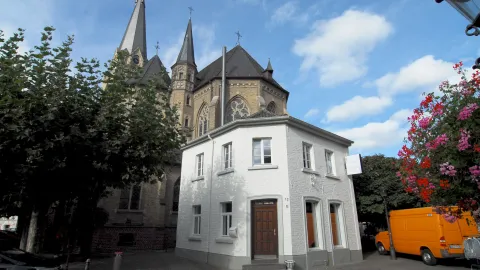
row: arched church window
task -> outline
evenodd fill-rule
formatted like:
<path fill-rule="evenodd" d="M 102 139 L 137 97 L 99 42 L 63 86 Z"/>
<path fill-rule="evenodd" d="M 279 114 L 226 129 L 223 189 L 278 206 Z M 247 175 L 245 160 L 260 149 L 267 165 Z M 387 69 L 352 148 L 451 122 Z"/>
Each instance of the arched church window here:
<path fill-rule="evenodd" d="M 226 119 L 226 123 L 236 120 L 237 120 L 250 115 L 250 112 L 248 107 L 246 103 L 242 98 L 238 97 L 234 97 L 228 104 L 226 108 L 226 113 L 225 115 Z"/>
<path fill-rule="evenodd" d="M 267 111 L 272 112 L 270 113 L 276 114 L 276 105 L 274 101 L 271 101 L 267 106 Z"/>
<path fill-rule="evenodd" d="M 173 188 L 173 198 L 172 211 L 174 212 L 178 212 L 179 201 L 180 185 L 180 176 L 176 181 Z"/>
<path fill-rule="evenodd" d="M 199 115 L 198 124 L 198 135 L 201 136 L 207 133 L 208 129 L 208 123 L 209 113 L 209 109 L 207 105 L 204 105 L 201 110 Z"/>
<path fill-rule="evenodd" d="M 186 100 L 186 105 L 189 105 L 190 107 L 191 103 L 190 105 L 191 99 L 190 95 L 187 95 Z"/>
<path fill-rule="evenodd" d="M 184 125 L 185 127 L 189 127 L 189 118 L 187 117 L 185 117 L 184 121 Z"/>

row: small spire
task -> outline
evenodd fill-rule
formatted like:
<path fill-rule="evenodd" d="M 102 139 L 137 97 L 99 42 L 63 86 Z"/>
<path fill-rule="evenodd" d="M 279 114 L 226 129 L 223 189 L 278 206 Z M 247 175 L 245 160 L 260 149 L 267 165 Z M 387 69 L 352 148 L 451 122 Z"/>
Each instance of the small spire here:
<path fill-rule="evenodd" d="M 159 47 L 159 42 L 158 40 L 155 47 L 156 49 L 156 54 L 158 57 Z"/>
<path fill-rule="evenodd" d="M 267 59 L 269 59 L 268 62 L 267 68 L 264 70 L 267 71 L 273 72 L 274 71 L 272 66 L 271 63 L 270 58 Z"/>
<path fill-rule="evenodd" d="M 242 36 L 238 30 L 237 32 L 234 33 L 237 35 L 237 45 L 240 45 L 240 39 Z"/>
<path fill-rule="evenodd" d="M 193 65 L 196 67 L 195 59 L 194 54 L 194 46 L 193 39 L 192 24 L 191 19 L 189 19 L 182 47 L 181 48 L 180 52 L 177 58 L 176 64 L 181 63 L 185 63 Z"/>
<path fill-rule="evenodd" d="M 119 48 L 121 50 L 127 49 L 131 54 L 135 50 L 140 49 L 143 56 L 146 60 L 147 54 L 146 31 L 145 1 L 146 0 L 135 0 L 135 7 L 125 32 Z"/>

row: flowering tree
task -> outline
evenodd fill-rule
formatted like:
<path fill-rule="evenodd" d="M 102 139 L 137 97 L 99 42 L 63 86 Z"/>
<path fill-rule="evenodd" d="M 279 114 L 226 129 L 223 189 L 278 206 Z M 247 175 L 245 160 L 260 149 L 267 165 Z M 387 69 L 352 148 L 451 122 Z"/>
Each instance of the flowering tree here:
<path fill-rule="evenodd" d="M 437 207 L 438 211 L 443 214 L 446 219 L 453 222 L 462 211 L 471 211 L 477 220 L 479 219 L 480 178 L 480 74 L 477 70 L 468 79 L 461 61 L 453 67 L 461 77 L 461 81 L 457 84 L 450 84 L 447 80 L 439 86 L 440 94 L 433 93 L 427 94 L 412 116 L 408 118 L 411 125 L 406 142 L 398 154 L 401 159 L 401 166 L 397 176 L 401 178 L 407 192 L 418 195 L 425 202 Z M 457 210 L 447 206 L 458 206 Z"/>

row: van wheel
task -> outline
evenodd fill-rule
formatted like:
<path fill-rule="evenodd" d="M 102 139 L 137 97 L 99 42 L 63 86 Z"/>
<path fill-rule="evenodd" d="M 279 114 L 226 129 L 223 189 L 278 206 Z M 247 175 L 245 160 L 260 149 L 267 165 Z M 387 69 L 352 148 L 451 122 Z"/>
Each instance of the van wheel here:
<path fill-rule="evenodd" d="M 436 265 L 437 264 L 437 260 L 429 249 L 423 249 L 421 252 L 422 261 L 427 265 L 432 266 Z"/>
<path fill-rule="evenodd" d="M 382 243 L 378 243 L 377 246 L 377 250 L 380 256 L 381 255 L 386 255 L 388 253 L 386 249 L 385 248 Z"/>

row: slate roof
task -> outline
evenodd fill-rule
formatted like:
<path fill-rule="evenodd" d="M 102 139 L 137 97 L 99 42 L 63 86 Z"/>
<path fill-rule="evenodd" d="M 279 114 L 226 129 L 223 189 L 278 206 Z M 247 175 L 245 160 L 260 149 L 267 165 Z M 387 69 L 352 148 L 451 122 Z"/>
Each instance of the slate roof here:
<path fill-rule="evenodd" d="M 119 49 L 121 50 L 128 49 L 129 53 L 133 53 L 136 49 L 140 48 L 143 55 L 144 59 L 147 59 L 146 30 L 146 26 L 145 5 L 144 0 L 138 0 L 135 7 L 122 40 Z"/>
<path fill-rule="evenodd" d="M 269 71 L 273 72 L 274 71 L 272 66 L 271 63 L 270 59 L 269 59 L 267 67 L 265 70 L 265 71 Z"/>
<path fill-rule="evenodd" d="M 286 93 L 288 97 L 288 91 L 283 88 L 280 84 L 273 79 L 268 79 L 263 76 L 264 69 L 244 48 L 238 45 L 226 53 L 226 74 L 227 78 L 255 78 L 262 79 L 267 81 Z M 222 57 L 221 56 L 197 74 L 196 90 L 200 88 L 214 79 L 221 78 L 222 66 Z"/>
<path fill-rule="evenodd" d="M 164 69 L 164 66 L 157 54 L 155 56 L 150 59 L 146 64 L 144 67 L 144 71 L 142 76 L 139 80 L 140 85 L 141 84 L 146 84 L 151 77 L 156 75 L 160 73 L 162 70 L 162 66 Z M 170 79 L 167 73 L 165 73 L 162 79 L 163 79 L 167 86 L 170 84 Z"/>
<path fill-rule="evenodd" d="M 193 38 L 192 25 L 191 19 L 189 19 L 189 20 L 182 47 L 178 56 L 175 64 L 185 63 L 190 64 L 196 67 L 195 61 L 194 50 Z"/>

